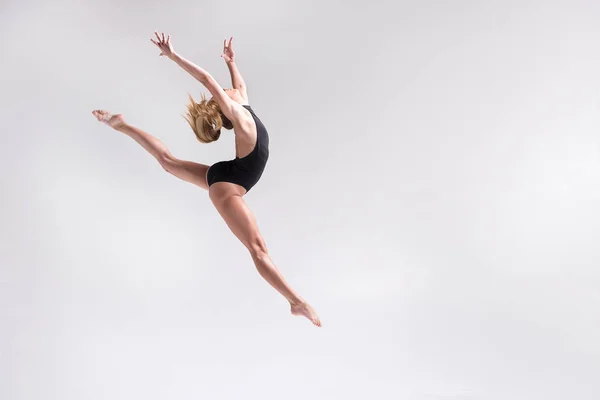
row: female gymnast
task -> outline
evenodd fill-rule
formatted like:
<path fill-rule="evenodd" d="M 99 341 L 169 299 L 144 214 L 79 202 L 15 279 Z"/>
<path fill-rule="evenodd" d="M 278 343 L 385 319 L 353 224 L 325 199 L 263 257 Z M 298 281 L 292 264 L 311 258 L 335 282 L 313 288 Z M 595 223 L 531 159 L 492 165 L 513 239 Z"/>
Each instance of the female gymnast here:
<path fill-rule="evenodd" d="M 161 51 L 160 55 L 169 58 L 204 85 L 213 96 L 208 100 L 203 94 L 199 104 L 190 96 L 185 117 L 200 142 L 207 143 L 218 140 L 222 128 L 234 130 L 236 155 L 234 160 L 222 161 L 210 166 L 175 158 L 160 140 L 126 122 L 121 114 L 112 114 L 103 110 L 94 110 L 93 115 L 100 121 L 132 138 L 151 154 L 167 172 L 183 180 L 208 190 L 210 199 L 233 233 L 249 251 L 253 261 L 260 275 L 273 287 L 289 301 L 292 314 L 306 317 L 315 325 L 321 327 L 321 322 L 316 312 L 285 280 L 271 259 L 264 241 L 259 231 L 255 217 L 244 201 L 243 196 L 258 182 L 266 165 L 269 153 L 269 138 L 266 128 L 249 105 L 246 85 L 236 66 L 232 42 L 233 38 L 225 39 L 222 56 L 230 72 L 233 88 L 223 89 L 209 73 L 176 53 L 172 47 L 170 37 L 155 32 L 156 40 L 150 39 Z"/>

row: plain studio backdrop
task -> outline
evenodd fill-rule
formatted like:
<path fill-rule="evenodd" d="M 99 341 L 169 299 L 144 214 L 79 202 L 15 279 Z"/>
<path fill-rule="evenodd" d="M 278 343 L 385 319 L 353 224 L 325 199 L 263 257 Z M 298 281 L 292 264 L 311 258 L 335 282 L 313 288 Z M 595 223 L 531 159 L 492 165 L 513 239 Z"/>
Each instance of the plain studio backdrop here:
<path fill-rule="evenodd" d="M 600 114 L 600 4 L 596 1 L 169 1 L 3 1 L 1 5 L 0 334 L 0 398 L 8 400 L 234 399 L 585 400 L 600 397 Z M 226 131 L 218 142 L 200 145 L 182 117 L 189 92 L 198 99 L 204 88 L 160 53 L 150 41 L 154 30 L 170 33 L 175 50 L 210 71 L 225 87 L 231 84 L 221 53 L 224 38 L 233 35 L 238 66 L 248 83 L 250 103 L 271 132 L 271 158 L 261 181 L 247 196 L 273 258 L 293 286 L 318 309 L 325 327 L 316 330 L 308 321 L 290 316 L 287 303 L 259 277 L 246 250 L 227 229 L 203 190 L 170 176 L 136 142 L 96 121 L 90 112 L 97 107 L 124 114 L 127 120 L 160 138 L 176 157 L 209 164 L 234 157 L 233 135 Z"/>

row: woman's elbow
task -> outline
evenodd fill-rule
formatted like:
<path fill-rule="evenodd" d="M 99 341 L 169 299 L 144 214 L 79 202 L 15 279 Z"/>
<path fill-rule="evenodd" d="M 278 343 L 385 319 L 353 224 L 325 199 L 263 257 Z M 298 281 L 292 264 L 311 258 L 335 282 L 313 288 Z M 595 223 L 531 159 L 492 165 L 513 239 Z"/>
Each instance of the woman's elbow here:
<path fill-rule="evenodd" d="M 210 75 L 209 75 L 206 73 L 197 73 L 199 74 L 195 74 L 195 76 L 196 80 L 205 86 L 206 86 L 209 84 L 210 80 Z"/>

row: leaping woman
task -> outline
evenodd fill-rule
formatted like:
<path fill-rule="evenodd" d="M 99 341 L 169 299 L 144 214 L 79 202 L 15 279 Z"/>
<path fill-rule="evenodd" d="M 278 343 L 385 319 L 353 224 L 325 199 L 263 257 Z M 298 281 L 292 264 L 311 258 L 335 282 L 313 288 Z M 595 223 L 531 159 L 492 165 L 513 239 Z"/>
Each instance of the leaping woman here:
<path fill-rule="evenodd" d="M 230 229 L 248 250 L 259 273 L 269 284 L 288 300 L 292 314 L 307 317 L 315 326 L 322 326 L 316 311 L 287 282 L 270 258 L 264 239 L 259 231 L 255 217 L 242 198 L 259 180 L 265 168 L 269 154 L 269 136 L 265 127 L 249 104 L 246 85 L 236 66 L 232 43 L 233 37 L 225 41 L 222 56 L 230 72 L 233 88 L 225 89 L 206 71 L 187 60 L 174 51 L 170 37 L 155 32 L 156 40 L 150 39 L 161 51 L 160 55 L 173 61 L 205 86 L 212 96 L 208 101 L 203 93 L 199 104 L 190 96 L 185 117 L 200 142 L 207 143 L 217 140 L 220 136 L 222 128 L 233 130 L 235 137 L 236 159 L 218 162 L 210 166 L 176 158 L 161 141 L 144 131 L 127 123 L 121 114 L 112 114 L 103 110 L 94 110 L 93 115 L 100 121 L 132 138 L 151 154 L 166 171 L 179 178 L 207 190 L 211 201 Z"/>

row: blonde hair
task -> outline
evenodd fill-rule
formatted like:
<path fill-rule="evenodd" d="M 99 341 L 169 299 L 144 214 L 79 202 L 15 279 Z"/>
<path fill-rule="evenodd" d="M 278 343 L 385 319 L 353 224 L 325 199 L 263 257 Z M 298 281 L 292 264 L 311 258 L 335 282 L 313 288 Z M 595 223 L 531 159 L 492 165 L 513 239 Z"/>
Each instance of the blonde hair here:
<path fill-rule="evenodd" d="M 200 103 L 196 102 L 189 93 L 189 102 L 187 105 L 187 112 L 184 117 L 194 132 L 198 140 L 203 143 L 209 143 L 218 140 L 224 123 L 219 105 L 214 99 L 207 100 L 203 92 Z"/>

